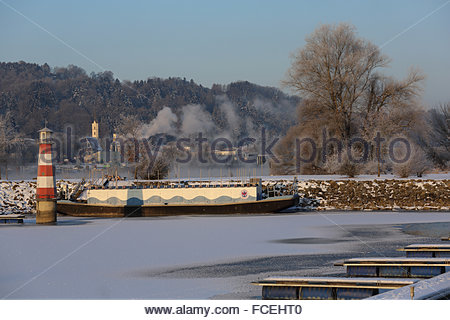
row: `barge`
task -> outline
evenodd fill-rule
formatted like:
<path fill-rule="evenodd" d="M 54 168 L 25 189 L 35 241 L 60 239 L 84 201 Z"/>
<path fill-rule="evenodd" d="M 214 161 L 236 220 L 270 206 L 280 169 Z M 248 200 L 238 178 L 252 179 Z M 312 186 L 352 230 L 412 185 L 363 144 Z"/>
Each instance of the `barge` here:
<path fill-rule="evenodd" d="M 83 191 L 83 196 L 78 199 L 57 201 L 57 212 L 65 215 L 85 217 L 145 217 L 183 215 L 245 214 L 258 214 L 278 212 L 298 204 L 298 194 L 292 191 L 288 194 L 280 192 L 276 195 L 269 197 L 262 190 L 262 184 L 260 180 L 252 183 L 229 182 L 224 184 L 220 183 L 198 183 L 194 184 L 180 183 L 150 185 L 144 186 L 140 185 L 122 186 L 90 186 Z"/>

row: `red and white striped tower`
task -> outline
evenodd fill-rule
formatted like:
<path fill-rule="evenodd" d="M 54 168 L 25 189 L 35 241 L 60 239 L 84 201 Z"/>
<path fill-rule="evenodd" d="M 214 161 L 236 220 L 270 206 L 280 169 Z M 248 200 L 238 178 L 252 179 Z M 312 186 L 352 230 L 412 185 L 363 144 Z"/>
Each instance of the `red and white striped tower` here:
<path fill-rule="evenodd" d="M 56 222 L 56 180 L 54 174 L 55 173 L 53 160 L 52 147 L 52 131 L 45 127 L 39 131 L 39 145 L 38 168 L 36 198 L 37 208 L 36 223 L 52 223 Z"/>

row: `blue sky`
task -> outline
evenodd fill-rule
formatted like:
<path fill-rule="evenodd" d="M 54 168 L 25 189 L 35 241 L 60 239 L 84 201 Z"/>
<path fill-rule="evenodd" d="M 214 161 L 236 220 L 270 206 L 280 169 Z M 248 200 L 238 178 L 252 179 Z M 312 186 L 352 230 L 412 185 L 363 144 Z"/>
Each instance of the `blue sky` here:
<path fill-rule="evenodd" d="M 47 62 L 51 67 L 73 64 L 84 68 L 87 72 L 109 70 L 122 80 L 136 80 L 151 77 L 186 77 L 208 87 L 215 83 L 225 84 L 236 80 L 247 80 L 258 84 L 279 87 L 291 62 L 291 54 L 303 46 L 305 37 L 321 24 L 347 22 L 355 26 L 359 35 L 380 46 L 399 35 L 381 49 L 392 59 L 391 68 L 385 72 L 397 78 L 405 77 L 410 67 L 419 67 L 426 75 L 424 102 L 428 105 L 450 101 L 450 0 L 410 1 L 292 1 L 284 0 L 272 1 L 234 0 L 220 1 L 192 0 L 114 1 L 80 0 L 71 2 L 51 0 L 0 0 L 0 60 L 5 62 L 22 60 L 41 64 Z M 427 17 L 440 6 L 444 7 Z"/>

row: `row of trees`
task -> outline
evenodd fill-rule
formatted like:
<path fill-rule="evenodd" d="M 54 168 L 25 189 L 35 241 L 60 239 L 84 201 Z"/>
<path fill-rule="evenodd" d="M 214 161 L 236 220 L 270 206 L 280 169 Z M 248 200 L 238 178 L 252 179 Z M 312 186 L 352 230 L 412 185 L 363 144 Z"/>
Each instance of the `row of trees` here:
<path fill-rule="evenodd" d="M 292 173 L 298 171 L 298 156 L 304 159 L 315 158 L 301 166 L 301 173 L 339 173 L 353 175 L 362 172 L 373 173 L 383 161 L 382 171 L 393 170 L 404 177 L 415 171 L 420 175 L 431 163 L 442 168 L 448 167 L 449 155 L 448 130 L 449 104 L 443 105 L 430 111 L 425 110 L 419 103 L 424 75 L 413 69 L 405 79 L 399 80 L 384 75 L 381 70 L 389 65 L 389 58 L 382 54 L 378 47 L 366 40 L 357 37 L 354 27 L 346 24 L 320 26 L 306 40 L 306 44 L 294 57 L 284 85 L 292 89 L 304 98 L 298 108 L 297 125 L 290 128 L 287 134 L 277 146 L 277 155 L 282 159 L 280 163 L 274 163 L 274 173 Z M 377 144 L 374 139 L 378 134 L 386 141 L 396 136 L 406 137 L 411 149 L 410 161 L 399 164 L 386 161 L 388 153 L 386 144 Z M 344 147 L 353 144 L 352 150 L 360 160 L 363 152 L 369 151 L 364 164 L 350 161 L 347 155 L 337 143 L 324 145 L 323 142 L 330 138 L 339 140 Z M 305 143 L 298 147 L 298 140 L 302 138 L 313 139 L 316 148 L 314 156 L 311 146 Z M 368 142 L 368 146 L 351 143 L 355 139 Z M 393 152 L 400 155 L 407 151 L 397 147 Z"/>

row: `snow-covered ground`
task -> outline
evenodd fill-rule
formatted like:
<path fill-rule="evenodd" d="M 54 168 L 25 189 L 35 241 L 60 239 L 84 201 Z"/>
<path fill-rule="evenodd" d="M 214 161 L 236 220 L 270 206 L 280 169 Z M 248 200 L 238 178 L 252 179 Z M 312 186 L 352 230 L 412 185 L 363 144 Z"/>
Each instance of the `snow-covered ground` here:
<path fill-rule="evenodd" d="M 24 225 L 0 225 L 0 298 L 14 299 L 192 299 L 221 297 L 232 298 L 257 298 L 261 291 L 249 282 L 269 276 L 292 274 L 304 275 L 307 259 L 312 273 L 321 268 L 327 271 L 337 271 L 328 261 L 324 267 L 321 257 L 326 255 L 330 259 L 337 259 L 343 254 L 353 256 L 369 254 L 379 256 L 391 251 L 395 253 L 396 246 L 417 242 L 418 237 L 402 233 L 397 225 L 402 224 L 440 222 L 450 222 L 450 213 L 345 213 L 238 216 L 190 216 L 171 218 L 85 219 L 61 218 L 55 226 L 35 225 L 33 220 L 26 220 Z"/>

